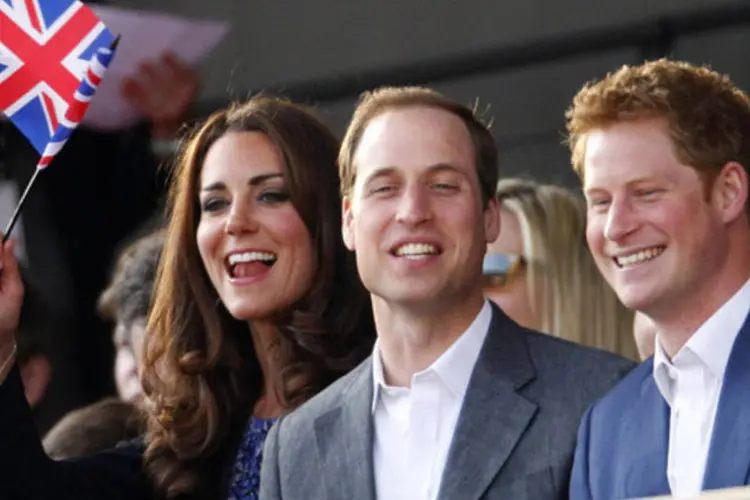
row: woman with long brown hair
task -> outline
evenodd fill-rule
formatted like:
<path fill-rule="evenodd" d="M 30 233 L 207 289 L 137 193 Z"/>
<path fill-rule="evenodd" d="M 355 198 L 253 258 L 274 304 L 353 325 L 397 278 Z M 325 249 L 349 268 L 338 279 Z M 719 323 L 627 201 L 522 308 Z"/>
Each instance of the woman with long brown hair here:
<path fill-rule="evenodd" d="M 10 245 L 3 248 L 0 278 L 0 482 L 0 497 L 97 499 L 152 498 L 256 498 L 262 447 L 266 432 L 276 418 L 297 407 L 370 354 L 374 335 L 369 298 L 357 277 L 352 254 L 345 250 L 340 234 L 341 208 L 336 162 L 338 142 L 330 130 L 305 108 L 280 99 L 256 97 L 244 104 L 213 114 L 187 141 L 172 180 L 169 202 L 169 223 L 144 345 L 142 380 L 147 402 L 147 433 L 143 441 L 72 463 L 50 461 L 39 447 L 13 364 L 13 332 L 22 294 Z"/>

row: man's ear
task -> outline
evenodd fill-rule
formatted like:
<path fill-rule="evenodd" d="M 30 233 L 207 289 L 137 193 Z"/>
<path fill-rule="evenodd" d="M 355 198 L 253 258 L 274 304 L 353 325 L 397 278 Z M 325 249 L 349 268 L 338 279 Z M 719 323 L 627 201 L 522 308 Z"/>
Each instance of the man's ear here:
<path fill-rule="evenodd" d="M 488 244 L 494 242 L 499 235 L 500 229 L 500 222 L 499 205 L 496 198 L 493 197 L 488 201 L 484 211 L 484 226 L 486 243 Z"/>
<path fill-rule="evenodd" d="M 352 226 L 353 222 L 352 203 L 349 195 L 347 195 L 342 198 L 342 234 L 345 246 L 351 251 L 355 251 L 355 241 L 353 228 Z"/>
<path fill-rule="evenodd" d="M 722 169 L 714 181 L 711 194 L 711 201 L 725 223 L 729 223 L 742 216 L 745 212 L 748 199 L 748 180 L 747 173 L 741 164 L 734 162 L 729 162 Z"/>

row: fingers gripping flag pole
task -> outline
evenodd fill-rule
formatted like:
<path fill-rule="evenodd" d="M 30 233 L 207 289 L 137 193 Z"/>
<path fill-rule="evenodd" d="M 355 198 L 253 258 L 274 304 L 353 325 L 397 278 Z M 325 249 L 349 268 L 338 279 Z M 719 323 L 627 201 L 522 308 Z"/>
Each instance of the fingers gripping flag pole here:
<path fill-rule="evenodd" d="M 65 144 L 82 119 L 94 94 L 113 58 L 120 37 L 118 35 L 108 47 L 101 47 L 96 49 L 85 71 L 78 87 L 72 96 L 67 96 L 67 108 L 57 123 L 52 136 L 44 148 L 37 166 L 22 195 L 7 226 L 2 239 L 3 244 L 7 240 L 13 228 L 17 221 L 25 201 L 39 173 L 47 167 Z M 19 128 L 34 142 L 35 124 L 19 123 Z M 109 35 L 108 31 L 99 23 L 105 35 Z M 46 99 L 40 99 L 43 105 L 48 99 L 46 95 L 41 96 Z M 14 115 L 8 116 L 13 122 Z M 2 46 L 0 46 L 0 56 L 2 51 Z"/>

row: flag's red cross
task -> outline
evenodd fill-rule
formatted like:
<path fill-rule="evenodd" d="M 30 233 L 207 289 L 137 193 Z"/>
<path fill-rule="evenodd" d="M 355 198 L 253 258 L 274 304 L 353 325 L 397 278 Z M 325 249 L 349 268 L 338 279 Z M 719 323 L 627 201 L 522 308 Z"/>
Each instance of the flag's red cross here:
<path fill-rule="evenodd" d="M 30 36 L 0 9 L 0 29 L 3 33 L 3 42 L 24 64 L 0 85 L 0 109 L 6 109 L 22 97 L 42 79 L 56 94 L 66 101 L 70 100 L 80 84 L 80 80 L 61 63 L 97 25 L 98 20 L 90 9 L 79 8 L 68 21 L 63 24 L 44 44 L 40 44 Z M 42 24 L 33 0 L 24 0 L 33 29 L 42 34 Z M 49 117 L 53 132 L 57 127 L 58 121 L 51 98 L 42 92 L 42 103 L 46 113 Z"/>

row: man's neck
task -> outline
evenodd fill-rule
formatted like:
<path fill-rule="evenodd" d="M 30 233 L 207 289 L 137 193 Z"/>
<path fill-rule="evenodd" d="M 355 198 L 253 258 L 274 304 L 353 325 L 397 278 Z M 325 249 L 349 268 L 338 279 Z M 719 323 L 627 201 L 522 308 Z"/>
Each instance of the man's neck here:
<path fill-rule="evenodd" d="M 389 385 L 408 387 L 414 374 L 419 373 L 434 363 L 469 327 L 482 309 L 485 300 L 480 290 L 479 293 L 473 293 L 465 300 L 448 307 L 444 306 L 415 311 L 415 308 L 398 304 L 388 303 L 381 298 L 373 296 L 373 309 L 385 379 Z"/>
<path fill-rule="evenodd" d="M 655 326 L 659 343 L 667 356 L 671 359 L 679 352 L 695 333 L 704 324 L 745 285 L 750 277 L 750 266 L 740 266 L 739 269 L 723 272 L 712 280 L 701 287 L 701 293 L 693 294 L 678 306 L 674 305 L 668 309 L 659 310 L 645 313 L 650 316 Z"/>

